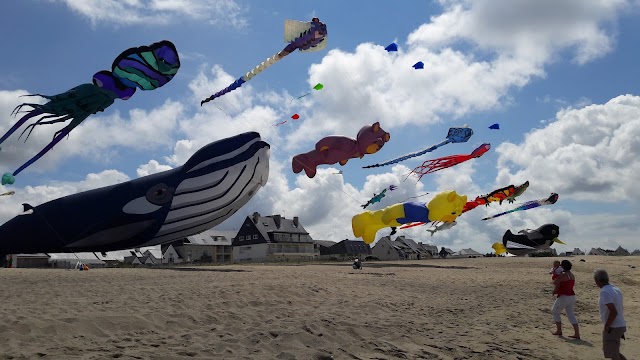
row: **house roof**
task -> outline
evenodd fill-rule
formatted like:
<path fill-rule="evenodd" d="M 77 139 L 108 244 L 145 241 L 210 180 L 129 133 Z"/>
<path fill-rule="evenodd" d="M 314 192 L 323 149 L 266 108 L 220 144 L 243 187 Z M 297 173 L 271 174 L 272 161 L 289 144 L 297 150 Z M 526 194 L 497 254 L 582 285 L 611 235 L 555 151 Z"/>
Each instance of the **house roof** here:
<path fill-rule="evenodd" d="M 313 242 L 321 246 L 329 248 L 330 247 L 336 244 L 336 242 L 335 241 L 325 240 L 313 240 Z"/>
<path fill-rule="evenodd" d="M 287 233 L 305 235 L 309 234 L 298 220 L 297 225 L 293 222 L 298 218 L 292 219 L 287 219 L 278 214 L 276 215 L 262 216 L 258 213 L 255 213 L 248 218 L 253 222 L 255 226 L 266 241 L 270 241 L 269 233 Z"/>
<path fill-rule="evenodd" d="M 97 257 L 97 255 L 92 252 L 79 252 L 75 253 L 54 253 L 50 254 L 50 261 L 69 261 L 73 262 L 78 261 L 89 264 L 103 264 L 104 262 L 103 260 Z"/>
<path fill-rule="evenodd" d="M 160 249 L 148 249 L 143 253 L 146 255 L 151 255 L 156 259 L 161 259 L 162 257 L 162 253 Z"/>
<path fill-rule="evenodd" d="M 50 258 L 50 255 L 49 255 L 45 253 L 24 254 L 20 253 L 22 254 L 15 254 L 12 256 L 16 257 L 20 257 L 27 258 L 25 257 L 37 258 L 41 258 L 45 257 Z"/>
<path fill-rule="evenodd" d="M 233 232 L 208 230 L 201 233 L 189 236 L 183 239 L 183 244 L 200 245 L 225 245 L 229 246 L 232 244 L 232 240 L 235 235 Z"/>
<path fill-rule="evenodd" d="M 371 247 L 362 240 L 353 240 L 345 239 L 331 246 L 329 250 L 331 254 L 358 254 L 371 255 Z"/>
<path fill-rule="evenodd" d="M 463 249 L 459 251 L 459 254 L 462 255 L 480 255 L 480 256 L 484 255 L 470 248 L 466 249 Z"/>

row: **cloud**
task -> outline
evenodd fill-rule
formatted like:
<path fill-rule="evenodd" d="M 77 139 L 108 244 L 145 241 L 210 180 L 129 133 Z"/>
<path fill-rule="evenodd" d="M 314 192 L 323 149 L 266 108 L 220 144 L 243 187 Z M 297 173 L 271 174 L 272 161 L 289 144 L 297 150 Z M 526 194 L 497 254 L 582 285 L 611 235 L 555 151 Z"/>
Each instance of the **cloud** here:
<path fill-rule="evenodd" d="M 243 17 L 245 10 L 235 0 L 56 0 L 63 2 L 75 12 L 89 19 L 94 26 L 99 23 L 110 23 L 120 25 L 135 25 L 146 24 L 165 25 L 183 20 L 204 22 L 214 25 L 231 26 L 237 28 L 243 28 L 247 26 L 247 20 Z"/>
<path fill-rule="evenodd" d="M 434 17 L 409 35 L 405 46 L 401 45 L 398 52 L 387 53 L 381 45 L 366 43 L 358 45 L 353 53 L 333 48 L 320 63 L 310 66 L 308 84 L 322 82 L 326 88 L 301 104 L 308 120 L 301 124 L 289 138 L 288 147 L 296 150 L 309 141 L 308 134 L 312 133 L 321 136 L 335 133 L 353 136 L 364 123 L 379 120 L 384 128 L 389 131 L 412 126 L 424 126 L 457 119 L 472 113 L 502 109 L 512 106 L 511 91 L 523 87 L 536 78 L 545 78 L 545 65 L 561 59 L 561 54 L 571 54 L 575 63 L 582 64 L 601 57 L 612 50 L 616 35 L 611 29 L 617 18 L 629 5 L 624 1 L 590 2 L 586 4 L 580 0 L 556 2 L 535 2 L 524 0 L 498 2 L 485 0 L 471 1 L 442 1 L 444 12 Z M 410 66 L 418 60 L 425 62 L 425 70 L 415 70 Z"/>
<path fill-rule="evenodd" d="M 529 191 L 541 196 L 552 191 L 561 194 L 561 198 L 600 202 L 639 201 L 640 193 L 636 181 L 637 174 L 640 174 L 640 160 L 637 156 L 640 152 L 640 96 L 624 95 L 610 100 L 604 104 L 590 105 L 580 109 L 571 108 L 558 112 L 554 121 L 543 128 L 533 130 L 526 135 L 522 145 L 506 142 L 499 145 L 496 150 L 499 154 L 497 182 L 502 183 L 515 180 L 522 181 L 529 179 L 533 182 Z"/>
<path fill-rule="evenodd" d="M 172 167 L 168 165 L 161 165 L 158 161 L 154 160 L 150 160 L 147 164 L 140 165 L 137 170 L 138 177 L 141 177 L 172 169 Z"/>

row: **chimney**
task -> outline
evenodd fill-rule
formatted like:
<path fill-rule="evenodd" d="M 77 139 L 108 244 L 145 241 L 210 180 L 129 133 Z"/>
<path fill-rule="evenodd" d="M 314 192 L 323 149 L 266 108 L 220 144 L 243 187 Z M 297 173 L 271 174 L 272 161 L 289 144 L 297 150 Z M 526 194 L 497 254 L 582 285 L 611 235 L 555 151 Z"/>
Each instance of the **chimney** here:
<path fill-rule="evenodd" d="M 281 215 L 277 214 L 279 215 L 273 215 L 272 218 L 273 218 L 277 228 L 280 228 L 281 224 Z"/>
<path fill-rule="evenodd" d="M 293 223 L 295 227 L 298 227 L 299 225 L 299 219 L 296 215 L 294 218 L 293 216 Z"/>
<path fill-rule="evenodd" d="M 253 222 L 255 224 L 257 224 L 260 217 L 260 214 L 258 212 L 254 212 L 252 216 Z"/>

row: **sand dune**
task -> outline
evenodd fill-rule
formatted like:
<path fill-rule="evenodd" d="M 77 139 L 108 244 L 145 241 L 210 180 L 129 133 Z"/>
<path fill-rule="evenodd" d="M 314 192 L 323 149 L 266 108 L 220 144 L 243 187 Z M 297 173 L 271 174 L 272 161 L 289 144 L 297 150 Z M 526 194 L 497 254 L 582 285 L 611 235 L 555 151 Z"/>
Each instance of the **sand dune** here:
<path fill-rule="evenodd" d="M 640 359 L 640 343 L 637 339 L 640 326 L 640 257 L 605 257 L 583 256 L 573 258 L 578 298 L 577 312 L 583 339 L 578 341 L 551 335 L 554 327 L 550 312 L 552 300 L 548 271 L 552 258 L 495 258 L 366 263 L 362 271 L 352 270 L 348 263 L 301 265 L 241 265 L 164 269 L 96 269 L 89 271 L 34 269 L 0 269 L 0 320 L 0 359 L 44 358 L 67 359 L 183 359 L 187 358 L 234 359 L 601 359 L 601 325 L 597 310 L 598 289 L 592 282 L 592 270 L 604 266 L 624 293 L 628 325 L 627 340 L 623 342 L 623 351 L 629 359 Z"/>

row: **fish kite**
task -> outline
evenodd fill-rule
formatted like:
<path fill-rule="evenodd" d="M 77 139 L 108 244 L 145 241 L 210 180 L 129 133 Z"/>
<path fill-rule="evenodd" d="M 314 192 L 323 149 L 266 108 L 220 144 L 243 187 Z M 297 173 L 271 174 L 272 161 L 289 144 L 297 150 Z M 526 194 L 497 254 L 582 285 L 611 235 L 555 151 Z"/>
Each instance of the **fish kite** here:
<path fill-rule="evenodd" d="M 299 114 L 295 113 L 297 114 L 295 114 L 290 117 L 294 120 L 298 120 L 300 118 Z"/>
<path fill-rule="evenodd" d="M 320 83 L 317 83 L 313 88 L 313 90 L 319 91 L 319 90 L 323 89 L 324 85 Z M 296 99 L 292 99 L 292 101 L 293 103 L 293 100 L 300 99 L 307 96 L 311 94 L 311 92 L 309 92 L 305 94 L 297 97 Z"/>
<path fill-rule="evenodd" d="M 201 106 L 206 103 L 224 95 L 238 88 L 258 74 L 296 50 L 303 52 L 313 52 L 321 50 L 325 48 L 327 43 L 327 25 L 321 22 L 315 16 L 311 22 L 305 22 L 290 20 L 286 20 L 284 24 L 284 28 L 285 42 L 289 43 L 284 49 L 266 60 L 222 90 L 201 101 Z"/>
<path fill-rule="evenodd" d="M 447 136 L 445 140 L 437 144 L 425 149 L 418 152 L 412 153 L 378 164 L 370 165 L 362 167 L 365 168 L 372 168 L 390 165 L 398 163 L 414 157 L 420 156 L 429 152 L 433 151 L 438 148 L 447 144 L 452 143 L 460 143 L 467 142 L 473 134 L 473 129 L 466 127 L 453 127 L 448 130 Z"/>
<path fill-rule="evenodd" d="M 364 209 L 368 206 L 381 201 L 386 195 L 385 194 L 387 190 L 388 189 L 384 189 L 383 191 L 378 194 L 374 194 L 373 197 L 365 204 L 360 206 Z"/>
<path fill-rule="evenodd" d="M 470 154 L 465 154 L 453 155 L 426 161 L 421 165 L 413 169 L 409 175 L 416 174 L 419 180 L 425 175 L 434 172 L 453 166 L 472 159 L 480 157 L 490 149 L 490 144 L 486 143 L 473 150 Z"/>
<path fill-rule="evenodd" d="M 374 211 L 366 211 L 357 215 L 352 218 L 352 228 L 353 232 L 356 237 L 362 237 L 365 243 L 370 244 L 374 241 L 377 231 L 386 227 L 391 227 L 394 233 L 397 226 L 413 222 L 430 222 L 434 221 L 453 222 L 462 212 L 463 207 L 467 200 L 467 196 L 460 196 L 454 190 L 449 190 L 438 193 L 429 203 L 408 202 L 395 204 L 380 210 Z"/>
<path fill-rule="evenodd" d="M 529 186 L 529 183 L 528 181 L 518 186 L 511 185 L 495 190 L 488 194 L 483 196 L 478 196 L 475 200 L 467 202 L 463 211 L 463 213 L 473 209 L 478 206 L 481 205 L 489 206 L 490 202 L 497 202 L 501 205 L 504 200 L 508 200 L 508 203 L 513 203 L 516 197 L 520 196 Z"/>
<path fill-rule="evenodd" d="M 426 231 L 431 233 L 431 237 L 436 232 L 450 229 L 458 223 L 455 221 L 452 222 L 439 222 L 433 223 L 433 228 L 430 227 L 430 228 L 426 230 Z"/>
<path fill-rule="evenodd" d="M 0 194 L 0 196 L 8 196 L 15 195 L 15 191 L 10 191 Z"/>
<path fill-rule="evenodd" d="M 113 185 L 66 196 L 35 206 L 23 203 L 24 212 L 0 226 L 0 259 L 5 254 L 28 253 L 103 252 L 158 245 L 187 237 L 218 225 L 242 208 L 267 183 L 269 174 L 269 144 L 261 140 L 257 132 L 248 132 L 208 144 L 191 156 L 183 165 L 170 170 L 150 175 Z"/>
<path fill-rule="evenodd" d="M 104 110 L 114 103 L 115 99 L 127 100 L 134 94 L 137 88 L 144 90 L 154 90 L 168 83 L 176 74 L 180 66 L 179 56 L 173 43 L 166 40 L 146 46 L 131 48 L 120 54 L 113 62 L 111 71 L 103 70 L 93 75 L 93 82 L 80 85 L 61 94 L 51 96 L 36 94 L 29 96 L 40 96 L 50 101 L 44 104 L 27 103 L 19 105 L 12 113 L 17 114 L 23 106 L 28 106 L 32 108 L 12 126 L 0 140 L 0 144 L 4 141 L 29 119 L 42 115 L 38 120 L 27 126 L 20 136 L 28 130 L 27 139 L 37 125 L 49 124 L 70 121 L 68 125 L 54 134 L 53 139 L 48 145 L 32 158 L 12 173 L 5 173 L 2 178 L 2 184 L 13 184 L 17 174 L 36 161 L 51 149 L 89 116 Z"/>
<path fill-rule="evenodd" d="M 504 212 L 488 217 L 481 219 L 486 220 L 495 218 L 513 212 L 526 210 L 534 208 L 541 206 L 554 204 L 557 202 L 559 195 L 556 193 L 552 193 L 549 198 L 525 202 L 525 203 L 511 210 Z"/>
<path fill-rule="evenodd" d="M 536 251 L 550 248 L 555 243 L 567 245 L 558 239 L 559 233 L 559 227 L 554 224 L 546 224 L 534 230 L 520 230 L 517 234 L 513 234 L 509 229 L 505 232 L 502 243 L 495 243 L 491 246 L 499 256 L 508 252 L 514 255 L 519 256 L 525 255 Z"/>
<path fill-rule="evenodd" d="M 489 126 L 489 129 L 493 129 L 498 130 L 500 129 L 500 127 L 498 123 L 494 123 L 496 124 L 491 124 L 493 125 Z"/>
<path fill-rule="evenodd" d="M 337 163 L 343 166 L 352 158 L 361 158 L 368 154 L 372 154 L 378 152 L 390 138 L 390 134 L 383 130 L 380 126 L 379 122 L 362 127 L 358 133 L 356 139 L 337 135 L 325 137 L 316 143 L 315 148 L 309 152 L 296 155 L 292 160 L 292 171 L 297 174 L 304 170 L 306 175 L 311 179 L 315 176 L 317 166 L 322 164 L 331 165 Z"/>
<path fill-rule="evenodd" d="M 415 69 L 424 69 L 424 63 L 422 61 L 418 61 L 420 62 L 415 63 L 412 67 Z"/>
<path fill-rule="evenodd" d="M 398 45 L 396 43 L 392 43 L 385 47 L 386 52 L 387 51 L 390 52 L 394 52 L 398 51 Z"/>

